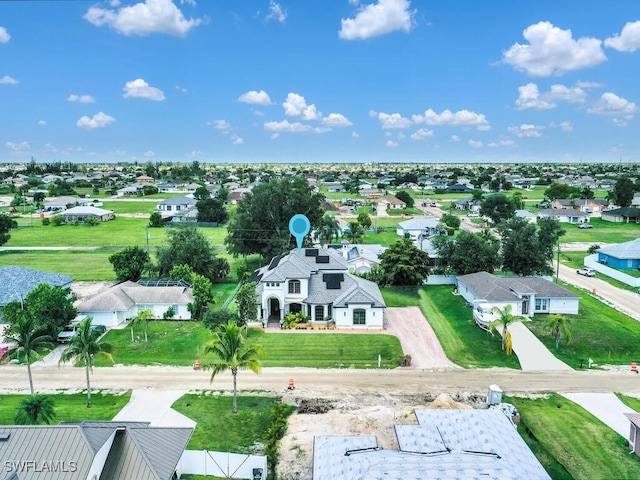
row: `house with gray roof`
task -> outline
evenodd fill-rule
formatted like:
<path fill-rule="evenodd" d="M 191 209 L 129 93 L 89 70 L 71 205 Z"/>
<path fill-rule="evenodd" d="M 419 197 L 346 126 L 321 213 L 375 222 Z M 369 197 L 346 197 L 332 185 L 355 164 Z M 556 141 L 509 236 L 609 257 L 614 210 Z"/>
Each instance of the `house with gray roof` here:
<path fill-rule="evenodd" d="M 569 223 L 576 224 L 589 221 L 590 214 L 582 212 L 573 208 L 549 208 L 547 209 L 543 209 L 538 212 L 538 218 L 552 218 L 562 223 Z"/>
<path fill-rule="evenodd" d="M 340 244 L 331 244 L 325 245 L 325 247 L 340 252 L 347 261 L 348 269 L 349 273 L 355 273 L 362 274 L 370 272 L 373 267 L 379 265 L 381 261 L 378 256 L 387 249 L 379 244 L 351 244 L 345 240 Z"/>
<path fill-rule="evenodd" d="M 72 277 L 20 267 L 12 266 L 2 266 L 0 269 L 0 285 L 3 285 L 0 289 L 0 314 L 3 306 L 12 301 L 23 301 L 28 294 L 39 285 L 43 283 L 56 287 L 70 288 L 74 279 Z"/>
<path fill-rule="evenodd" d="M 457 291 L 473 308 L 473 319 L 480 327 L 485 328 L 496 318 L 496 314 L 491 311 L 495 307 L 504 308 L 509 304 L 512 308 L 512 314 L 529 318 L 537 313 L 554 314 L 578 314 L 580 296 L 544 278 L 538 277 L 512 277 L 498 276 L 485 272 L 478 272 L 471 274 L 458 276 Z"/>
<path fill-rule="evenodd" d="M 426 237 L 436 235 L 438 235 L 437 225 L 440 223 L 439 220 L 433 217 L 428 217 L 426 218 L 416 218 L 405 221 L 399 223 L 396 230 L 397 235 L 404 238 L 407 234 L 414 240 L 421 237 Z"/>
<path fill-rule="evenodd" d="M 66 222 L 75 222 L 73 221 L 83 222 L 88 218 L 97 218 L 100 222 L 110 221 L 113 217 L 114 211 L 91 206 L 77 206 L 64 211 L 60 215 L 64 218 Z"/>
<path fill-rule="evenodd" d="M 306 313 L 310 324 L 326 324 L 331 318 L 337 328 L 382 328 L 385 304 L 377 284 L 349 273 L 347 260 L 341 253 L 333 249 L 315 248 L 306 248 L 299 251 L 295 249 L 289 252 L 273 258 L 270 264 L 255 271 L 253 277 L 257 284 L 257 291 L 260 302 L 258 309 L 258 316 L 265 326 L 270 321 L 282 324 L 285 315 L 302 311 Z"/>
<path fill-rule="evenodd" d="M 620 223 L 640 223 L 640 208 L 630 207 L 621 207 L 619 208 L 603 211 L 601 216 L 602 220 L 611 222 Z"/>
<path fill-rule="evenodd" d="M 175 196 L 158 202 L 156 205 L 156 210 L 172 214 L 176 212 L 185 211 L 191 208 L 195 207 L 196 200 L 192 198 L 184 196 Z"/>
<path fill-rule="evenodd" d="M 173 480 L 181 476 L 181 457 L 194 429 L 186 427 L 151 427 L 147 422 L 91 422 L 69 423 L 52 426 L 0 426 L 0 463 L 2 467 L 1 479 L 40 480 L 130 479 L 143 480 Z"/>
<path fill-rule="evenodd" d="M 500 408 L 493 407 L 488 409 L 453 410 L 445 409 L 415 409 L 418 425 L 395 425 L 395 433 L 399 449 L 386 449 L 379 446 L 376 436 L 315 436 L 313 446 L 313 480 L 356 479 L 439 479 L 443 480 L 472 479 L 526 479 L 547 480 L 551 478 L 519 434 L 512 421 Z"/>
<path fill-rule="evenodd" d="M 631 241 L 618 244 L 607 247 L 600 248 L 597 252 L 598 258 L 598 262 L 620 270 L 635 270 L 640 269 L 640 238 Z"/>
<path fill-rule="evenodd" d="M 110 288 L 84 301 L 76 306 L 79 313 L 93 318 L 93 325 L 103 325 L 107 327 L 115 327 L 123 324 L 143 310 L 149 310 L 153 312 L 155 318 L 162 318 L 171 306 L 174 312 L 172 319 L 181 320 L 191 320 L 191 314 L 188 309 L 188 304 L 194 301 L 190 286 L 183 285 L 167 286 L 146 286 L 130 281 L 126 281 Z"/>

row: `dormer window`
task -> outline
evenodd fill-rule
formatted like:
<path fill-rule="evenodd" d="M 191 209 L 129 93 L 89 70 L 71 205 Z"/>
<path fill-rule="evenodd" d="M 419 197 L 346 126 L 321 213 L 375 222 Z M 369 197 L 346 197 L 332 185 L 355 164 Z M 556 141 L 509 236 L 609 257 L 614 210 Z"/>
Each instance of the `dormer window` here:
<path fill-rule="evenodd" d="M 298 280 L 290 280 L 288 286 L 288 293 L 291 294 L 299 294 L 301 290 L 300 281 Z"/>

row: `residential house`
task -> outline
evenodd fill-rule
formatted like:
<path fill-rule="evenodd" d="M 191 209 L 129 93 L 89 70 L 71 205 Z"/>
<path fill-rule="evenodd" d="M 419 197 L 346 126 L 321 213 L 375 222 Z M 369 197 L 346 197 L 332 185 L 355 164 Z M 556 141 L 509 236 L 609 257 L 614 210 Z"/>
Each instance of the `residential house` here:
<path fill-rule="evenodd" d="M 182 189 L 184 191 L 191 194 L 196 192 L 195 191 L 199 188 L 203 186 L 202 185 L 194 183 L 190 183 L 183 186 Z"/>
<path fill-rule="evenodd" d="M 400 237 L 404 237 L 408 234 L 413 240 L 423 237 L 433 236 L 439 234 L 437 227 L 439 223 L 439 220 L 433 217 L 428 217 L 424 218 L 417 218 L 401 222 L 398 225 L 396 231 Z"/>
<path fill-rule="evenodd" d="M 227 204 L 230 204 L 235 205 L 240 200 L 248 193 L 251 191 L 249 188 L 237 188 L 229 192 L 227 199 Z"/>
<path fill-rule="evenodd" d="M 552 208 L 557 209 L 573 208 L 581 212 L 597 216 L 599 216 L 604 209 L 608 207 L 609 203 L 607 200 L 601 199 L 557 199 L 552 202 Z"/>
<path fill-rule="evenodd" d="M 149 185 L 154 183 L 155 179 L 152 177 L 145 175 L 141 175 L 135 178 L 136 183 L 143 185 Z"/>
<path fill-rule="evenodd" d="M 611 210 L 603 211 L 601 217 L 602 220 L 611 222 L 620 223 L 640 223 L 640 208 L 628 207 L 622 207 L 614 209 Z"/>
<path fill-rule="evenodd" d="M 505 308 L 509 304 L 512 308 L 512 314 L 527 317 L 533 317 L 536 313 L 555 314 L 578 314 L 580 297 L 566 289 L 546 279 L 539 277 L 510 277 L 498 276 L 485 272 L 478 272 L 471 274 L 458 276 L 457 291 L 473 308 L 473 319 L 480 327 L 485 328 L 498 316 L 492 312 L 493 307 Z"/>
<path fill-rule="evenodd" d="M 590 221 L 589 220 L 590 214 L 581 212 L 572 208 L 561 208 L 559 209 L 550 208 L 546 209 L 543 209 L 538 212 L 538 218 L 553 218 L 562 223 L 567 223 L 576 224 Z"/>
<path fill-rule="evenodd" d="M 640 269 L 640 238 L 623 243 L 606 247 L 600 248 L 597 252 L 599 262 L 620 270 L 636 270 Z"/>
<path fill-rule="evenodd" d="M 188 304 L 194 301 L 190 285 L 181 281 L 173 282 L 169 281 L 153 283 L 138 283 L 126 281 L 101 292 L 97 295 L 82 302 L 76 306 L 79 313 L 92 317 L 94 325 L 103 325 L 107 327 L 115 327 L 123 324 L 143 310 L 149 310 L 153 312 L 155 318 L 162 318 L 171 306 L 174 313 L 172 319 L 181 320 L 191 320 L 191 314 L 188 308 Z"/>
<path fill-rule="evenodd" d="M 78 201 L 76 198 L 68 196 L 63 196 L 59 197 L 53 197 L 45 200 L 43 211 L 57 211 L 66 210 L 70 206 L 75 206 Z"/>
<path fill-rule="evenodd" d="M 178 191 L 174 184 L 166 182 L 165 183 L 161 183 L 157 185 L 158 191 L 161 193 L 173 193 Z"/>
<path fill-rule="evenodd" d="M 59 214 L 61 215 L 67 223 L 72 222 L 83 222 L 88 218 L 96 218 L 102 222 L 112 220 L 114 211 L 92 206 L 77 206 L 66 210 Z"/>
<path fill-rule="evenodd" d="M 376 436 L 315 436 L 313 444 L 313 469 L 312 476 L 313 480 L 356 479 L 440 479 L 444 480 L 465 479 L 525 479 L 548 480 L 552 479 L 519 434 L 512 421 L 498 405 L 487 409 L 414 409 L 418 424 L 394 426 L 398 449 L 391 450 L 379 446 Z"/>
<path fill-rule="evenodd" d="M 14 266 L 1 266 L 0 269 L 0 296 L 0 321 L 2 307 L 12 301 L 18 301 L 23 302 L 27 295 L 40 284 L 47 284 L 54 287 L 70 288 L 74 279 L 72 277 L 20 267 Z"/>
<path fill-rule="evenodd" d="M 193 432 L 193 427 L 153 427 L 147 422 L 88 421 L 77 423 L 63 423 L 56 425 L 18 426 L 0 426 L 0 463 L 2 467 L 2 478 L 11 480 L 108 479 L 175 480 L 182 475 L 181 458 Z"/>
<path fill-rule="evenodd" d="M 636 192 L 633 197 L 631 206 L 636 208 L 640 207 L 640 192 Z"/>
<path fill-rule="evenodd" d="M 334 244 L 326 245 L 325 248 L 332 249 L 340 252 L 347 261 L 349 273 L 355 273 L 362 274 L 370 272 L 372 267 L 380 265 L 379 255 L 387 249 L 380 244 L 351 244 L 346 240 L 339 244 Z"/>
<path fill-rule="evenodd" d="M 537 215 L 525 209 L 523 210 L 518 209 L 514 211 L 514 216 L 524 219 L 530 223 L 534 224 L 537 223 Z"/>
<path fill-rule="evenodd" d="M 172 216 L 174 213 L 189 210 L 195 207 L 196 203 L 196 200 L 192 198 L 184 196 L 176 196 L 160 201 L 156 204 L 156 210 L 161 212 L 167 216 Z"/>
<path fill-rule="evenodd" d="M 450 186 L 446 188 L 446 192 L 449 193 L 472 193 L 474 189 L 469 187 L 469 186 L 458 183 L 455 184 Z"/>
<path fill-rule="evenodd" d="M 394 196 L 386 196 L 379 199 L 379 205 L 381 205 L 384 210 L 405 209 L 408 205 L 403 201 Z"/>
<path fill-rule="evenodd" d="M 343 184 L 336 182 L 327 182 L 323 184 L 325 185 L 329 193 L 342 193 L 346 191 L 346 190 Z"/>
<path fill-rule="evenodd" d="M 375 188 L 363 188 L 358 191 L 359 195 L 369 199 L 375 199 L 379 198 L 383 196 L 385 192 L 383 189 Z"/>
<path fill-rule="evenodd" d="M 138 192 L 142 190 L 144 185 L 137 183 L 121 188 L 116 191 L 117 196 L 137 196 Z"/>
<path fill-rule="evenodd" d="M 635 412 L 631 413 L 624 413 L 624 416 L 628 418 L 630 422 L 630 430 L 628 442 L 630 450 L 630 452 L 634 452 L 638 456 L 640 456 L 640 434 L 640 414 Z"/>
<path fill-rule="evenodd" d="M 306 248 L 299 251 L 295 249 L 289 252 L 273 258 L 270 264 L 255 271 L 252 279 L 256 281 L 259 301 L 258 316 L 265 326 L 269 320 L 282 324 L 287 313 L 306 312 L 309 323 L 316 324 L 326 324 L 330 318 L 337 328 L 383 328 L 385 304 L 377 284 L 348 273 L 348 261 L 342 254 L 331 249 L 317 248 Z"/>
<path fill-rule="evenodd" d="M 455 208 L 458 210 L 467 210 L 476 212 L 480 210 L 480 202 L 474 199 L 472 195 L 455 201 Z"/>

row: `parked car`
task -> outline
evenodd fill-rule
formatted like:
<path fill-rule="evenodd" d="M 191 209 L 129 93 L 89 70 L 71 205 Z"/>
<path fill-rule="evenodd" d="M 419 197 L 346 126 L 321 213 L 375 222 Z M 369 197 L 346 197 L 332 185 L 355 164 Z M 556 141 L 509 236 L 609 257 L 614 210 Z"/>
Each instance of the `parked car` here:
<path fill-rule="evenodd" d="M 77 334 L 77 325 L 75 322 L 64 327 L 62 331 L 58 335 L 56 340 L 60 343 L 65 343 L 69 342 L 71 338 Z"/>
<path fill-rule="evenodd" d="M 470 218 L 475 218 L 480 217 L 480 214 L 477 212 L 470 212 L 467 216 Z"/>
<path fill-rule="evenodd" d="M 584 267 L 585 268 L 581 268 L 576 271 L 577 274 L 589 277 L 595 277 L 595 272 L 593 269 Z"/>
<path fill-rule="evenodd" d="M 588 229 L 593 228 L 593 225 L 589 223 L 582 223 L 577 227 L 580 229 Z"/>

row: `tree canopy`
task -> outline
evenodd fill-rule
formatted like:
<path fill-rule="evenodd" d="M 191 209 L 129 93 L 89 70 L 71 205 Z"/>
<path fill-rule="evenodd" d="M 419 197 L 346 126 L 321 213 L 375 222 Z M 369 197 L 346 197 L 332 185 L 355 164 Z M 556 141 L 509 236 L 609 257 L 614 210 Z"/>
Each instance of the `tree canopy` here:
<path fill-rule="evenodd" d="M 212 222 L 221 224 L 227 221 L 229 215 L 224 205 L 223 201 L 218 198 L 204 198 L 196 202 L 196 207 L 198 211 L 197 218 L 198 222 Z"/>
<path fill-rule="evenodd" d="M 514 203 L 504 194 L 498 193 L 496 194 L 488 195 L 481 202 L 480 214 L 491 218 L 492 222 L 496 224 L 503 220 L 508 220 L 515 214 L 515 208 Z"/>
<path fill-rule="evenodd" d="M 407 204 L 407 208 L 411 208 L 413 207 L 415 202 L 413 198 L 408 192 L 404 190 L 399 190 L 395 195 L 395 197 Z"/>
<path fill-rule="evenodd" d="M 613 189 L 610 193 L 610 199 L 616 204 L 621 207 L 629 207 L 632 203 L 635 191 L 635 185 L 630 179 L 626 178 L 620 178 L 616 183 Z"/>
<path fill-rule="evenodd" d="M 412 286 L 418 286 L 422 284 L 427 277 L 429 272 L 429 257 L 427 253 L 414 246 L 410 238 L 404 238 L 397 241 L 378 256 L 381 261 L 380 266 L 383 271 L 383 284 L 389 285 Z"/>
<path fill-rule="evenodd" d="M 0 246 L 5 244 L 9 240 L 11 236 L 10 236 L 9 232 L 12 227 L 12 220 L 10 216 L 4 214 L 0 214 Z"/>
<path fill-rule="evenodd" d="M 437 236 L 432 240 L 438 254 L 437 266 L 441 269 L 452 272 L 458 275 L 462 275 L 484 271 L 491 273 L 500 266 L 499 250 L 500 246 L 500 241 L 487 230 L 486 232 L 472 233 L 462 230 L 454 240 L 444 236 Z M 473 252 L 472 256 L 468 252 Z"/>
<path fill-rule="evenodd" d="M 119 281 L 138 281 L 141 277 L 150 260 L 149 253 L 139 246 L 130 246 L 109 256 L 109 261 L 113 266 L 114 270 Z"/>
<path fill-rule="evenodd" d="M 312 231 L 319 226 L 324 213 L 324 196 L 320 193 L 315 193 L 304 176 L 290 177 L 274 179 L 256 186 L 239 201 L 229 221 L 225 241 L 229 252 L 234 255 L 260 254 L 265 258 L 270 258 L 296 247 L 296 242 L 289 230 L 289 221 L 294 214 L 303 214 L 309 219 Z"/>

